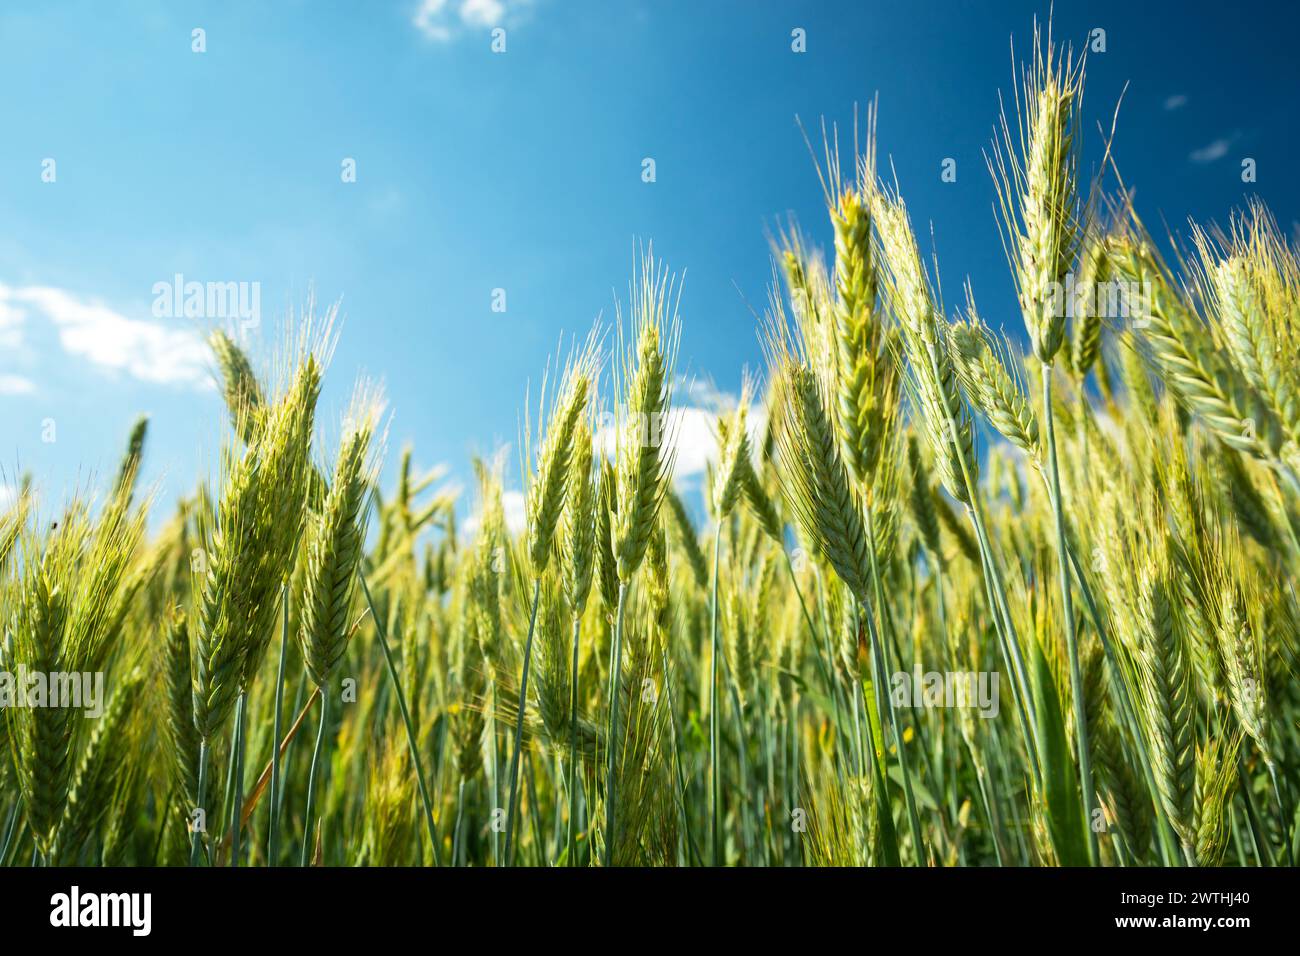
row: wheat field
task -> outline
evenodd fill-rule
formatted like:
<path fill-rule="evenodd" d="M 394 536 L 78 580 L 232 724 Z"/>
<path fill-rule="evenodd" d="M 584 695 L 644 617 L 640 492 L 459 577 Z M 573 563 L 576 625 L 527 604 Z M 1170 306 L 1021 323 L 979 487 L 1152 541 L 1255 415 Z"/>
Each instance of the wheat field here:
<path fill-rule="evenodd" d="M 865 148 L 845 156 L 831 133 L 817 156 L 833 243 L 824 253 L 793 224 L 774 239 L 772 291 L 758 328 L 766 364 L 715 419 L 716 447 L 700 507 L 673 486 L 680 281 L 648 251 L 638 264 L 618 318 L 537 365 L 549 370 L 523 411 L 519 454 L 474 461 L 475 489 L 461 503 L 438 470 L 417 474 L 403 449 L 395 488 L 378 487 L 389 415 L 378 388 L 360 382 L 343 421 L 324 421 L 315 408 L 336 335 L 328 316 L 298 323 L 282 345 L 262 355 L 220 330 L 210 340 L 228 412 L 218 472 L 149 526 L 156 500 L 136 482 L 148 428 L 137 424 L 113 482 L 64 504 L 26 484 L 1 518 L 0 865 L 229 866 L 1003 866 L 1293 865 L 1297 847 L 1300 510 L 1300 254 L 1259 204 L 1198 227 L 1164 257 L 1119 181 L 1117 143 L 1101 169 L 1081 170 L 1083 60 L 1038 35 L 987 163 L 999 196 L 996 222 L 967 224 L 1002 238 L 1023 324 L 986 325 L 968 284 L 957 307 L 946 306 L 895 178 L 877 167 L 874 115 L 867 113 Z M 100 675 L 103 713 L 54 703 L 58 675 Z M 523 533 L 508 532 L 502 493 L 517 459 L 527 506 Z"/>

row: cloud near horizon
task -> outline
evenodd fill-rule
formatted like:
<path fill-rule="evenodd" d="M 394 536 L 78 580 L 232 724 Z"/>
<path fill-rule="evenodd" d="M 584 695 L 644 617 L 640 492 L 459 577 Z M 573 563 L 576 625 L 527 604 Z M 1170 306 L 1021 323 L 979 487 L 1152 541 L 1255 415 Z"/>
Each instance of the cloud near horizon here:
<path fill-rule="evenodd" d="M 46 319 L 56 332 L 64 354 L 83 358 L 105 371 L 124 374 L 147 384 L 205 389 L 212 387 L 210 352 L 198 329 L 171 325 L 161 321 L 130 318 L 97 301 L 85 299 L 63 289 L 45 286 L 10 286 L 0 282 L 0 342 L 9 354 L 22 352 L 28 343 L 29 320 L 34 316 Z M 23 394 L 35 389 L 29 377 L 7 370 L 0 377 L 0 393 Z"/>
<path fill-rule="evenodd" d="M 664 431 L 669 442 L 674 461 L 673 484 L 680 491 L 700 488 L 709 467 L 716 461 L 718 453 L 717 415 L 736 407 L 736 395 L 720 391 L 703 379 L 695 378 L 690 380 L 680 379 L 674 385 L 673 402 Z M 752 448 L 758 447 L 765 429 L 767 411 L 761 402 L 752 402 L 746 420 Z M 617 434 L 610 424 L 599 429 L 595 437 L 595 445 L 601 453 L 612 457 L 616 452 Z"/>

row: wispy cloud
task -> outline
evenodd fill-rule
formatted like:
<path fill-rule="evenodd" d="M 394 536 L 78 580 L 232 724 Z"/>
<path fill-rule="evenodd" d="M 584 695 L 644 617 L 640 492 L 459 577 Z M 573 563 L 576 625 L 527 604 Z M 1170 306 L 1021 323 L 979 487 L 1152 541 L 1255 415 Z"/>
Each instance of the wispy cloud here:
<path fill-rule="evenodd" d="M 428 38 L 440 42 L 449 42 L 467 29 L 484 29 L 517 24 L 524 13 L 534 5 L 534 0 L 421 0 L 412 21 L 415 27 Z"/>
<path fill-rule="evenodd" d="M 1232 146 L 1240 137 L 1240 132 L 1233 132 L 1230 136 L 1217 138 L 1206 145 L 1192 151 L 1188 156 L 1190 161 L 1197 164 L 1206 164 L 1214 162 L 1224 157 L 1229 151 Z"/>
<path fill-rule="evenodd" d="M 35 383 L 22 375 L 0 373 L 0 394 L 9 396 L 29 394 L 35 392 Z"/>
<path fill-rule="evenodd" d="M 6 301 L 4 295 L 0 291 L 0 349 L 9 354 L 16 352 L 23 346 L 23 327 L 25 323 L 25 315 L 22 310 Z"/>
<path fill-rule="evenodd" d="M 1184 94 L 1172 94 L 1164 100 L 1163 107 L 1166 111 L 1172 111 L 1177 110 L 1185 106 L 1188 101 L 1188 97 Z"/>
<path fill-rule="evenodd" d="M 29 316 L 43 317 L 55 328 L 60 345 L 67 354 L 84 358 L 102 369 L 125 374 L 143 382 L 173 386 L 210 387 L 210 353 L 198 330 L 161 321 L 130 318 L 99 302 L 84 299 L 62 289 L 39 286 L 15 287 L 0 284 L 0 341 L 16 348 L 24 345 Z"/>

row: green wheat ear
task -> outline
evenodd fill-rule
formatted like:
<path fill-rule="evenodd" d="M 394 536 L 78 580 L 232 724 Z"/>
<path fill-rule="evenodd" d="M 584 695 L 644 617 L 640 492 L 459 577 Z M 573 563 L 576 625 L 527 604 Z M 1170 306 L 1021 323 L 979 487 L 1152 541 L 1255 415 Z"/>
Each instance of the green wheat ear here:
<path fill-rule="evenodd" d="M 1216 339 L 1248 385 L 1278 420 L 1294 457 L 1295 442 L 1300 441 L 1300 374 L 1283 356 L 1294 355 L 1300 340 L 1294 317 L 1300 297 L 1300 264 L 1290 243 L 1282 235 L 1274 219 L 1258 200 L 1252 200 L 1246 212 L 1234 215 L 1229 236 L 1194 228 L 1193 236 L 1199 259 L 1192 268 L 1193 280 L 1203 291 L 1210 325 Z"/>
<path fill-rule="evenodd" d="M 745 482 L 750 460 L 750 450 L 746 422 L 749 400 L 748 385 L 740 403 L 730 416 L 719 418 L 717 423 L 719 440 L 718 458 L 711 489 L 711 502 L 715 515 L 722 519 L 730 515 L 739 498 Z"/>
<path fill-rule="evenodd" d="M 232 421 L 245 444 L 255 440 L 260 429 L 260 417 L 266 404 L 262 387 L 245 352 L 236 344 L 224 330 L 218 329 L 212 333 L 209 342 L 213 350 L 221 376 L 222 394 Z"/>
<path fill-rule="evenodd" d="M 307 573 L 299 638 L 307 670 L 317 685 L 323 687 L 345 652 L 350 635 L 349 618 L 357 572 L 363 553 L 367 502 L 377 467 L 371 451 L 381 405 L 362 391 L 343 438 L 331 481 L 321 511 L 312 517 L 308 538 Z"/>
<path fill-rule="evenodd" d="M 130 569 L 142 533 L 143 512 L 131 512 L 123 495 L 112 497 L 93 522 L 86 504 L 75 498 L 47 531 L 25 525 L 20 532 L 19 572 L 14 582 L 4 581 L 5 598 L 13 597 L 12 614 L 5 640 L 5 665 L 45 674 L 101 672 L 107 669 L 120 636 L 127 611 L 139 590 L 141 578 Z M 85 737 L 82 712 L 66 706 L 34 706 L 6 709 L 10 751 L 30 829 L 39 854 L 49 861 L 75 779 L 78 745 Z"/>
<path fill-rule="evenodd" d="M 855 184 L 844 183 L 837 146 L 828 139 L 825 145 L 826 171 L 821 177 L 834 238 L 834 260 L 829 290 L 804 278 L 804 297 L 817 302 L 816 314 L 829 316 L 825 333 L 830 346 L 825 361 L 832 387 L 835 423 L 845 465 L 856 484 L 869 484 L 888 442 L 897 404 L 899 385 L 896 367 L 889 353 L 890 330 L 886 326 L 886 312 L 878 306 L 878 251 L 872 235 L 875 176 L 875 105 L 868 106 L 865 149 L 857 161 Z M 793 256 L 799 247 L 796 243 L 784 251 Z M 805 336 L 811 329 L 804 323 Z"/>
<path fill-rule="evenodd" d="M 1011 353 L 1009 343 L 995 340 L 975 311 L 973 300 L 968 298 L 967 320 L 949 326 L 952 356 L 959 378 L 972 401 L 1001 434 L 1037 464 L 1041 459 L 1038 421 L 1027 394 L 1027 389 L 1014 361 L 1007 358 Z"/>
<path fill-rule="evenodd" d="M 1241 727 L 1255 743 L 1266 764 L 1272 767 L 1276 761 L 1271 741 L 1271 723 L 1268 705 L 1267 682 L 1264 675 L 1262 644 L 1257 625 L 1251 618 L 1237 583 L 1228 583 L 1222 587 L 1218 620 L 1218 644 L 1232 709 Z"/>
<path fill-rule="evenodd" d="M 145 676 L 143 671 L 136 669 L 119 685 L 101 716 L 96 720 L 72 780 L 65 808 L 51 847 L 50 858 L 53 863 L 71 863 L 113 807 L 113 791 L 119 782 L 119 776 L 134 743 L 128 732 L 128 723 L 135 714 Z"/>
<path fill-rule="evenodd" d="M 313 354 L 308 353 L 301 362 L 286 397 L 268 414 L 259 445 L 260 466 L 263 473 L 257 509 L 265 543 L 261 564 L 251 594 L 254 604 L 241 665 L 240 690 L 246 690 L 257 674 L 275 631 L 276 609 L 281 586 L 290 576 L 301 540 L 315 472 L 311 457 L 316 405 L 319 397 L 323 369 Z"/>
<path fill-rule="evenodd" d="M 740 464 L 743 470 L 742 481 L 745 497 L 751 512 L 764 534 L 779 547 L 784 547 L 784 523 L 778 510 L 775 497 L 769 491 L 757 468 L 747 459 L 743 459 Z"/>
<path fill-rule="evenodd" d="M 454 590 L 458 611 L 451 657 L 451 678 L 450 732 L 455 755 L 455 764 L 459 778 L 463 782 L 474 778 L 482 766 L 483 731 L 486 723 L 483 698 L 487 687 L 486 663 L 483 658 L 478 632 L 483 615 L 477 604 L 479 594 L 476 585 L 476 567 L 468 560 L 459 563 Z"/>
<path fill-rule="evenodd" d="M 908 489 L 908 503 L 910 512 L 921 534 L 922 540 L 932 556 L 942 564 L 944 560 L 940 539 L 939 521 L 930 485 L 929 474 L 922 456 L 915 432 L 908 432 L 906 446 L 909 484 Z"/>
<path fill-rule="evenodd" d="M 495 470 L 480 462 L 476 462 L 481 507 L 479 528 L 475 538 L 470 570 L 470 606 L 474 621 L 474 630 L 480 651 L 485 661 L 497 671 L 501 670 L 503 630 L 502 585 L 504 577 L 503 556 L 508 542 L 499 477 Z"/>
<path fill-rule="evenodd" d="M 698 536 L 684 503 L 678 494 L 670 489 L 665 497 L 677 535 L 697 586 L 702 589 L 708 585 L 709 570 L 707 560 L 700 545 Z"/>
<path fill-rule="evenodd" d="M 593 468 L 594 461 L 593 436 L 590 420 L 583 416 L 575 430 L 572 455 L 569 467 L 562 528 L 562 548 L 564 556 L 563 579 L 565 594 L 574 613 L 579 615 L 585 610 L 592 583 L 596 560 L 596 538 L 597 478 Z"/>
<path fill-rule="evenodd" d="M 573 675 L 569 652 L 572 621 L 572 610 L 552 574 L 543 579 L 537 616 L 537 632 L 539 656 L 539 672 L 537 676 L 537 710 L 548 738 L 559 747 L 567 749 L 570 737 Z"/>
<path fill-rule="evenodd" d="M 872 205 L 884 266 L 883 276 L 887 302 L 898 320 L 901 331 L 900 361 L 905 358 L 904 386 L 917 410 L 939 479 L 951 496 L 969 504 L 972 492 L 967 486 L 967 474 L 972 482 L 978 481 L 978 461 L 974 453 L 973 429 L 961 391 L 945 321 L 934 300 L 905 203 L 897 192 L 876 187 L 872 193 Z"/>
<path fill-rule="evenodd" d="M 868 546 L 860 504 L 842 461 L 822 391 L 813 372 L 786 351 L 776 372 L 774 392 L 779 403 L 782 426 L 777 438 L 777 458 L 785 491 L 806 539 L 827 561 L 859 600 L 867 600 L 869 576 Z"/>
<path fill-rule="evenodd" d="M 199 756 L 200 738 L 195 724 L 192 688 L 192 655 L 188 621 L 183 612 L 177 607 L 168 616 L 163 626 L 165 631 L 161 661 L 165 706 L 166 743 L 170 752 L 173 780 L 181 792 L 177 804 L 188 811 L 197 799 L 197 767 Z"/>
<path fill-rule="evenodd" d="M 1174 627 L 1171 609 L 1167 567 L 1146 570 L 1143 575 L 1137 610 L 1142 629 L 1138 660 L 1142 691 L 1141 700 L 1143 724 L 1147 732 L 1157 793 L 1171 825 L 1185 849 L 1195 846 L 1195 703 L 1186 653 Z"/>
<path fill-rule="evenodd" d="M 238 454 L 227 450 L 226 478 L 216 511 L 210 546 L 203 557 L 207 569 L 203 576 L 195 659 L 194 720 L 201 738 L 210 739 L 224 722 L 234 704 L 237 694 L 249 609 L 245 598 L 263 555 L 256 526 L 259 484 L 262 480 L 255 447 Z"/>
<path fill-rule="evenodd" d="M 140 416 L 134 423 L 129 436 L 127 450 L 123 458 L 114 487 L 114 496 L 129 500 L 135 487 L 142 458 L 149 420 L 147 416 Z"/>
<path fill-rule="evenodd" d="M 1035 357 L 1048 366 L 1053 362 L 1065 339 L 1066 304 L 1061 292 L 1064 281 L 1074 264 L 1084 227 L 1077 182 L 1078 144 L 1076 138 L 1077 118 L 1083 87 L 1083 60 L 1075 60 L 1071 50 L 1057 51 L 1049 35 L 1045 43 L 1036 27 L 1033 63 L 1025 73 L 1017 101 L 1022 110 L 1015 135 L 1004 113 L 1001 123 L 1001 134 L 988 163 L 997 188 L 1001 226 L 1006 238 L 1023 315 Z"/>
<path fill-rule="evenodd" d="M 617 488 L 617 478 L 612 464 L 606 461 L 600 466 L 596 501 L 595 550 L 597 579 L 601 598 L 606 614 L 612 618 L 616 610 L 619 587 L 618 567 L 613 544 L 614 538 L 615 517 L 618 509 Z"/>
<path fill-rule="evenodd" d="M 1075 376 L 1081 381 L 1096 365 L 1101 352 L 1102 330 L 1104 320 L 1107 316 L 1098 301 L 1100 290 L 1108 287 L 1110 277 L 1103 238 L 1092 232 L 1083 239 L 1080 251 L 1074 315 L 1068 352 L 1069 365 Z"/>
<path fill-rule="evenodd" d="M 616 470 L 616 512 L 613 518 L 613 549 L 619 583 L 628 584 L 642 562 L 661 502 L 668 489 L 673 463 L 673 430 L 669 415 L 671 403 L 671 378 L 677 345 L 676 294 L 680 291 L 676 281 L 647 254 L 632 285 L 630 317 L 636 341 L 624 358 L 624 407 L 619 425 Z"/>
<path fill-rule="evenodd" d="M 1196 833 L 1195 848 L 1196 860 L 1199 866 L 1216 867 L 1222 865 L 1230 842 L 1231 826 L 1231 805 L 1238 781 L 1238 755 L 1241 739 L 1239 735 L 1230 740 L 1222 735 L 1215 735 L 1196 753 Z"/>
<path fill-rule="evenodd" d="M 0 577 L 7 572 L 10 557 L 21 540 L 23 532 L 27 525 L 32 502 L 29 494 L 23 488 L 14 501 L 0 516 Z"/>
<path fill-rule="evenodd" d="M 210 740 L 229 715 L 239 693 L 252 681 L 272 637 L 277 595 L 292 566 L 303 522 L 311 464 L 310 449 L 314 411 L 320 385 L 320 367 L 310 354 L 299 368 L 286 395 L 268 411 L 258 439 L 241 453 L 227 449 L 224 485 L 205 561 L 207 565 L 199 611 L 195 691 L 195 722 L 202 738 Z"/>
<path fill-rule="evenodd" d="M 1277 418 L 1234 366 L 1225 362 L 1207 328 L 1201 323 L 1138 224 L 1108 237 L 1109 267 L 1137 293 L 1125 299 L 1138 321 L 1151 361 L 1167 385 L 1192 413 L 1198 415 L 1217 438 L 1228 446 L 1265 461 L 1277 461 L 1284 438 Z"/>
<path fill-rule="evenodd" d="M 569 474 L 575 439 L 587 410 L 593 383 L 594 347 L 590 339 L 588 344 L 565 369 L 550 422 L 546 425 L 537 455 L 536 470 L 529 483 L 527 498 L 528 531 L 527 542 L 529 558 L 535 575 L 541 576 L 548 567 L 555 533 L 564 507 L 569 485 Z"/>
<path fill-rule="evenodd" d="M 14 763 L 29 822 L 38 848 L 47 853 L 66 802 L 71 772 L 71 712 L 61 708 L 23 708 L 12 711 L 11 736 Z M 67 525 L 48 547 L 39 550 L 35 541 L 25 542 L 24 562 L 27 566 L 13 637 L 13 651 L 6 654 L 12 664 L 47 673 L 57 671 L 62 657 L 63 632 L 68 612 L 65 582 L 67 551 L 60 545 L 72 531 Z"/>

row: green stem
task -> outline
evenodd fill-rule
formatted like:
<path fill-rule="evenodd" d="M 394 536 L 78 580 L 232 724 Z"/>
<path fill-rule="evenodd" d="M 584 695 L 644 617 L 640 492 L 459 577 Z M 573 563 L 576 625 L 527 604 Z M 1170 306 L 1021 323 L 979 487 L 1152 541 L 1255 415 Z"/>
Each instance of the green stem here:
<path fill-rule="evenodd" d="M 281 590 L 282 610 L 282 625 L 274 705 L 272 759 L 272 768 L 269 798 L 269 827 L 267 849 L 267 865 L 273 867 L 277 865 L 280 775 L 280 746 L 282 727 L 283 696 L 285 680 L 286 648 L 288 640 L 289 622 L 288 591 L 283 585 Z"/>
<path fill-rule="evenodd" d="M 843 729 L 839 707 L 839 687 L 833 676 L 828 658 L 829 648 L 823 653 L 824 638 L 820 634 L 810 614 L 793 568 L 793 563 L 788 551 L 783 550 L 786 560 L 785 562 L 792 586 L 798 598 L 804 620 L 809 632 L 816 662 L 832 706 L 833 723 L 837 734 L 843 734 Z M 835 756 L 835 764 L 842 787 L 845 783 L 843 768 L 837 748 Z"/>
<path fill-rule="evenodd" d="M 744 853 L 746 862 L 751 860 L 753 847 L 753 823 L 749 809 L 749 800 L 747 792 L 751 777 L 746 751 L 747 738 L 743 722 L 743 711 L 734 671 L 723 655 L 723 664 L 727 667 L 726 681 L 731 697 L 736 738 L 741 799 L 738 804 L 738 814 Z"/>
<path fill-rule="evenodd" d="M 456 812 L 453 827 L 453 841 L 451 866 L 455 867 L 460 865 L 461 857 L 464 804 L 464 794 L 465 780 L 462 776 L 457 788 Z"/>
<path fill-rule="evenodd" d="M 514 742 L 510 768 L 507 819 L 505 841 L 505 866 L 513 866 L 513 837 L 518 799 L 518 780 L 523 738 L 523 729 L 527 705 L 527 694 L 530 665 L 540 593 L 541 580 L 539 576 L 536 581 L 532 601 L 528 634 L 526 639 L 520 684 Z"/>
<path fill-rule="evenodd" d="M 1078 645 L 1073 610 L 1056 445 L 1052 401 L 1052 364 L 1044 363 L 1041 370 L 1043 390 L 1044 415 L 1058 554 L 1059 581 L 1061 592 L 1075 730 L 1075 740 L 1080 771 L 1084 825 L 1088 835 L 1089 859 L 1093 867 L 1099 864 L 1099 850 L 1097 832 L 1091 824 L 1094 795 Z"/>
<path fill-rule="evenodd" d="M 191 815 L 192 840 L 190 866 L 199 866 L 202 851 L 202 834 L 207 825 L 206 818 L 206 812 L 203 807 L 205 795 L 209 749 L 208 741 L 205 737 L 200 743 L 195 809 L 202 816 L 203 830 L 196 828 L 193 811 Z"/>
<path fill-rule="evenodd" d="M 785 563 L 791 583 L 799 602 L 803 619 L 811 637 L 819 669 L 828 689 L 832 686 L 832 678 L 829 672 L 827 663 L 823 658 L 817 629 L 808 610 L 804 597 L 793 568 L 793 563 L 788 552 L 782 549 L 785 559 Z M 839 720 L 837 713 L 835 722 L 838 728 Z"/>
<path fill-rule="evenodd" d="M 677 779 L 678 799 L 682 813 L 683 827 L 691 863 L 700 864 L 700 857 L 692 834 L 687 798 L 688 792 L 684 773 L 682 768 L 676 723 L 676 715 L 669 672 L 667 650 L 666 645 L 661 651 L 671 744 L 673 752 L 675 774 Z"/>
<path fill-rule="evenodd" d="M 1288 836 L 1288 818 L 1276 770 L 1275 764 L 1271 761 L 1266 761 L 1266 768 L 1270 778 L 1279 813 L 1279 824 L 1284 851 L 1287 859 L 1287 866 L 1295 866 L 1292 843 Z"/>
<path fill-rule="evenodd" d="M 717 664 L 719 653 L 718 626 L 718 600 L 719 560 L 721 533 L 721 518 L 715 531 L 711 592 L 711 640 L 709 701 L 710 711 L 709 737 L 710 741 L 710 825 L 712 866 L 722 865 L 719 787 L 719 764 L 717 678 Z"/>
<path fill-rule="evenodd" d="M 995 598 L 995 606 L 990 608 L 996 626 L 1000 620 L 999 634 L 1003 642 L 1003 651 L 1013 671 L 1016 700 L 1026 746 L 1036 781 L 1041 778 L 1040 764 L 1036 749 L 1036 742 L 1030 728 L 1037 725 L 1032 696 L 1029 690 L 1026 668 L 1010 613 L 1004 581 L 987 534 L 979 490 L 960 440 L 960 430 L 954 410 L 943 401 L 948 437 L 956 453 L 968 499 L 967 505 L 977 534 L 987 586 Z M 930 371 L 936 383 L 943 381 L 936 353 L 931 349 L 929 356 Z"/>
<path fill-rule="evenodd" d="M 297 689 L 291 713 L 298 714 L 302 712 L 307 700 L 308 689 L 311 683 L 305 667 L 298 674 L 296 684 Z M 284 748 L 284 753 L 282 757 L 282 765 L 288 767 L 293 765 L 293 757 L 299 744 L 299 737 L 295 735 L 288 740 Z M 290 788 L 282 786 L 276 811 L 277 819 L 282 819 L 287 796 Z"/>
<path fill-rule="evenodd" d="M 1111 677 L 1111 685 L 1120 701 L 1122 716 L 1129 730 L 1129 736 L 1135 747 L 1156 817 L 1157 845 L 1163 865 L 1172 866 L 1176 840 L 1163 808 L 1155 782 L 1154 771 L 1133 700 L 1129 677 L 1104 625 L 1096 602 L 1073 547 L 1069 545 L 1069 536 L 1067 536 L 1067 548 L 1075 579 L 1101 643 Z M 1050 484 L 1044 476 L 1044 482 L 1050 498 L 1051 492 Z"/>
<path fill-rule="evenodd" d="M 568 771 L 567 790 L 569 798 L 568 835 L 568 865 L 574 868 L 577 864 L 576 821 L 578 805 L 576 785 L 578 758 L 577 737 L 579 696 L 578 685 L 581 615 L 575 612 L 572 632 L 572 663 L 570 697 L 571 720 L 570 755 Z"/>
<path fill-rule="evenodd" d="M 534 856 L 538 865 L 545 865 L 545 855 L 546 849 L 542 835 L 542 827 L 540 815 L 540 802 L 537 797 L 535 778 L 535 762 L 531 753 L 528 760 L 523 763 L 523 777 L 526 788 L 529 805 L 529 815 L 532 825 L 535 851 Z"/>
<path fill-rule="evenodd" d="M 329 692 L 326 686 L 320 685 L 320 692 L 321 707 L 318 730 L 311 760 L 308 784 L 304 837 L 300 858 L 300 866 L 306 867 L 310 859 L 312 843 L 313 823 L 316 783 L 328 719 L 328 710 Z"/>
<path fill-rule="evenodd" d="M 1247 819 L 1260 865 L 1266 867 L 1273 867 L 1275 863 L 1268 835 L 1256 810 L 1251 792 L 1251 780 L 1246 770 L 1244 754 L 1238 756 L 1238 767 L 1239 787 L 1246 810 Z"/>
<path fill-rule="evenodd" d="M 775 777 L 775 751 L 770 719 L 771 705 L 769 694 L 770 684 L 762 683 L 759 688 L 759 711 L 762 740 L 761 747 L 763 758 L 763 778 L 757 810 L 767 831 L 764 838 L 766 866 L 773 865 L 773 842 L 770 823 L 764 810 L 769 805 L 774 811 L 778 804 Z"/>
<path fill-rule="evenodd" d="M 841 787 L 847 787 L 844 768 L 844 759 L 841 754 L 841 739 L 850 741 L 847 747 L 851 758 L 854 738 L 852 727 L 840 723 L 842 711 L 840 705 L 840 695 L 844 694 L 843 705 L 844 711 L 849 710 L 849 698 L 852 688 L 843 686 L 841 682 L 828 676 L 828 691 L 832 698 L 832 710 L 835 717 L 836 738 L 834 752 L 834 761 Z M 819 659 L 824 659 L 828 675 L 833 674 L 834 658 L 830 642 L 831 629 L 827 610 L 828 604 L 823 580 L 820 574 L 815 574 L 817 585 L 819 614 L 822 624 L 822 649 L 819 653 Z"/>
<path fill-rule="evenodd" d="M 231 848 L 230 867 L 238 868 L 241 851 L 243 786 L 244 757 L 246 746 L 246 726 L 247 690 L 239 695 L 237 704 L 236 719 L 235 751 L 233 764 L 234 784 L 234 797 L 231 803 Z"/>
<path fill-rule="evenodd" d="M 896 747 L 903 784 L 905 801 L 916 852 L 918 865 L 924 865 L 926 858 L 924 843 L 912 785 L 910 766 L 904 746 L 903 734 L 899 722 L 892 695 L 888 690 L 891 672 L 889 661 L 889 649 L 880 638 L 870 604 L 865 607 L 874 666 L 877 672 L 876 683 L 887 704 L 887 712 Z M 886 612 L 875 552 L 874 522 L 872 514 L 872 508 L 869 504 L 866 509 L 869 565 L 874 584 L 877 609 L 884 625 Z"/>
<path fill-rule="evenodd" d="M 4 838 L 0 845 L 0 867 L 6 864 L 16 831 L 21 807 L 21 800 L 15 800 L 6 825 Z M 164 828 L 166 818 L 164 816 Z"/>
<path fill-rule="evenodd" d="M 866 773 L 865 764 L 865 756 L 866 748 L 863 738 L 862 723 L 859 707 L 859 698 L 865 700 L 864 688 L 859 680 L 855 679 L 852 682 L 851 707 L 851 714 L 854 733 L 853 735 L 854 745 L 855 772 L 859 779 L 864 778 Z M 875 748 L 873 743 L 872 752 L 874 761 Z"/>
<path fill-rule="evenodd" d="M 616 795 L 615 790 L 615 780 L 617 745 L 619 729 L 619 699 L 621 695 L 621 679 L 622 638 L 626 600 L 627 584 L 620 581 L 617 602 L 616 621 L 611 661 L 610 682 L 610 716 L 607 746 L 606 815 L 604 858 L 604 867 L 611 867 L 615 836 L 614 830 Z"/>
<path fill-rule="evenodd" d="M 996 860 L 999 867 L 1006 865 L 1001 844 L 1000 825 L 994 803 L 990 798 L 984 772 L 977 766 L 975 770 L 977 779 L 977 784 L 986 815 L 989 821 L 991 842 L 993 843 Z"/>
<path fill-rule="evenodd" d="M 385 659 L 393 690 L 397 700 L 406 732 L 410 752 L 417 776 L 417 781 L 425 813 L 427 833 L 431 843 L 433 858 L 436 866 L 442 867 L 441 850 L 433 816 L 432 805 L 420 756 L 418 740 L 388 641 L 385 628 L 375 612 L 374 604 L 363 573 L 358 569 L 358 575 Z"/>

